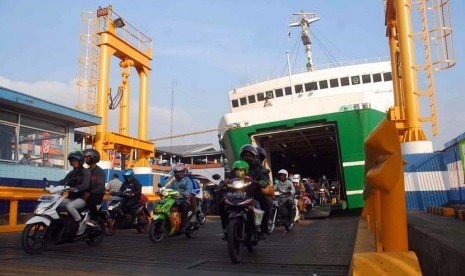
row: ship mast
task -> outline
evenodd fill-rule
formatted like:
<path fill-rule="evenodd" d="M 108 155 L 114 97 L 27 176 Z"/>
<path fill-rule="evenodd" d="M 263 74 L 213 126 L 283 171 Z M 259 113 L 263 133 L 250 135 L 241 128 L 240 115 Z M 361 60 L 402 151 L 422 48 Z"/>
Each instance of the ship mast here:
<path fill-rule="evenodd" d="M 313 71 L 313 63 L 312 56 L 311 43 L 309 31 L 310 24 L 320 19 L 317 12 L 305 13 L 303 10 L 299 13 L 294 13 L 289 26 L 292 27 L 302 27 L 301 36 L 302 42 L 305 48 L 307 59 L 307 63 L 306 65 L 307 71 Z"/>

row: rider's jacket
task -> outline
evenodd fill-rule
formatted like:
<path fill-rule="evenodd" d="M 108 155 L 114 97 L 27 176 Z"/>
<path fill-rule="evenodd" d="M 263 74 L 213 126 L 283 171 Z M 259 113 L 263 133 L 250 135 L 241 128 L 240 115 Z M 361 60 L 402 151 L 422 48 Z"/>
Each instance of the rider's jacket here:
<path fill-rule="evenodd" d="M 67 185 L 78 190 L 78 192 L 70 193 L 68 194 L 68 198 L 71 199 L 76 199 L 82 197 L 84 192 L 86 192 L 90 189 L 91 176 L 89 171 L 81 166 L 79 167 L 74 169 L 67 174 L 64 179 L 63 179 L 59 181 L 59 185 Z"/>
<path fill-rule="evenodd" d="M 261 188 L 264 188 L 270 184 L 269 170 L 265 169 L 262 165 L 254 165 L 250 167 L 248 176 L 252 178 L 256 183 L 260 184 Z"/>
<path fill-rule="evenodd" d="M 105 192 L 105 175 L 103 170 L 98 166 L 96 166 L 96 167 L 92 169 L 87 169 L 89 170 L 91 174 L 91 178 L 90 193 L 99 195 L 103 195 Z"/>
<path fill-rule="evenodd" d="M 170 186 L 170 188 L 177 191 L 183 195 L 184 197 L 188 197 L 190 194 L 194 192 L 192 180 L 189 177 L 185 176 L 183 178 L 179 180 L 175 179 L 174 180 Z M 183 184 L 185 184 L 185 188 L 183 188 L 179 187 Z"/>
<path fill-rule="evenodd" d="M 139 201 L 140 199 L 142 188 L 142 186 L 138 180 L 134 177 L 131 180 L 127 181 L 126 181 L 121 185 L 120 190 L 122 192 L 128 192 L 134 194 L 133 198 L 134 200 Z"/>
<path fill-rule="evenodd" d="M 290 195 L 284 197 L 280 197 L 279 200 L 280 204 L 281 204 L 288 200 L 293 200 L 293 197 L 295 193 L 295 189 L 291 181 L 287 180 L 284 182 L 283 182 L 280 180 L 276 180 L 274 184 L 274 187 L 275 191 L 278 191 L 283 194 L 290 192 Z"/>

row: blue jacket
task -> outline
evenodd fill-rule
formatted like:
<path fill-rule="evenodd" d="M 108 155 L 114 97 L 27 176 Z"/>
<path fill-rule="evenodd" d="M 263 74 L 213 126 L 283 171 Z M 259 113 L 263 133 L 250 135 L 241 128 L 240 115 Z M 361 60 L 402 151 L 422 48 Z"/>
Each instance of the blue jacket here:
<path fill-rule="evenodd" d="M 184 196 L 186 197 L 190 195 L 190 194 L 194 192 L 192 180 L 189 177 L 185 176 L 180 180 L 179 181 L 175 179 L 174 180 L 170 186 L 170 188 L 179 192 Z M 187 186 L 183 189 L 180 188 L 180 185 L 184 183 Z"/>

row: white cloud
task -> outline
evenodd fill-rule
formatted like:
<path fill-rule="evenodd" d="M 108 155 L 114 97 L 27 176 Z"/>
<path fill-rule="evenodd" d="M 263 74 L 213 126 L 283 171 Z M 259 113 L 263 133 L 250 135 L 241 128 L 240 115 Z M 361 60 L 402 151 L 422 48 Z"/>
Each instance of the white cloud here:
<path fill-rule="evenodd" d="M 72 80 L 68 83 L 64 83 L 56 81 L 40 81 L 32 83 L 11 80 L 0 75 L 0 85 L 7 88 L 45 100 L 68 107 L 75 108 L 78 99 L 76 80 Z"/>
<path fill-rule="evenodd" d="M 11 80 L 0 75 L 0 86 L 10 89 L 71 108 L 75 108 L 78 101 L 76 78 L 66 83 L 55 81 L 40 81 L 32 83 Z M 148 139 L 160 138 L 171 136 L 171 109 L 148 104 Z M 175 107 L 173 111 L 173 135 L 189 133 L 206 129 L 207 127 L 202 124 L 201 120 L 194 118 L 183 109 Z M 173 145 L 184 144 L 211 143 L 215 143 L 216 133 L 208 133 L 210 136 L 188 136 L 185 138 L 173 139 Z M 133 99 L 130 104 L 130 134 L 133 138 L 138 136 L 139 108 L 139 102 Z M 119 108 L 108 112 L 108 131 L 118 132 Z M 165 144 L 170 143 L 170 140 L 164 140 L 156 143 Z"/>

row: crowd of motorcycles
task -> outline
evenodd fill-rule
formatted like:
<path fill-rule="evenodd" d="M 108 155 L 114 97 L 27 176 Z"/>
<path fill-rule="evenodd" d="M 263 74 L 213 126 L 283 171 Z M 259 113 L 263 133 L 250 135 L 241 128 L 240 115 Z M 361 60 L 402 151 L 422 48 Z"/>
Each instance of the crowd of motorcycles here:
<path fill-rule="evenodd" d="M 77 225 L 71 216 L 57 208 L 64 198 L 64 194 L 69 190 L 68 186 L 51 186 L 44 177 L 45 189 L 50 194 L 42 195 L 38 200 L 39 204 L 36 209 L 32 218 L 27 221 L 21 237 L 21 243 L 24 250 L 31 255 L 38 254 L 50 246 L 65 243 L 83 241 L 90 246 L 97 246 L 102 243 L 104 237 L 114 235 L 117 229 L 134 229 L 139 233 L 148 233 L 150 240 L 155 243 L 169 237 L 184 235 L 189 238 L 195 237 L 199 228 L 205 223 L 205 204 L 199 209 L 204 211 L 196 213 L 189 211 L 188 216 L 188 223 L 185 231 L 180 232 L 181 216 L 177 206 L 180 201 L 185 200 L 179 192 L 160 185 L 158 193 L 161 199 L 155 202 L 151 216 L 147 208 L 147 197 L 142 196 L 139 204 L 136 208 L 135 217 L 123 208 L 125 193 L 121 192 L 112 193 L 107 201 L 107 207 L 105 211 L 99 211 L 99 217 L 95 220 L 90 220 L 90 215 L 87 209 L 79 210 L 86 228 L 83 234 L 76 236 Z M 258 243 L 260 227 L 264 212 L 257 207 L 255 201 L 250 194 L 246 192 L 247 188 L 251 183 L 241 179 L 235 179 L 227 185 L 224 200 L 228 216 L 226 231 L 226 239 L 230 258 L 232 262 L 237 263 L 241 261 L 242 252 L 245 247 L 250 253 Z M 295 202 L 292 216 L 294 220 L 290 223 L 286 223 L 286 219 L 282 217 L 280 209 L 284 207 L 279 204 L 280 193 L 276 192 L 268 225 L 268 233 L 272 233 L 276 227 L 282 226 L 288 231 L 292 230 L 294 223 L 304 219 L 313 206 L 328 204 L 338 200 L 339 187 L 320 185 L 315 187 L 313 189 L 295 196 Z M 220 180 L 220 175 L 213 175 L 214 180 Z"/>

